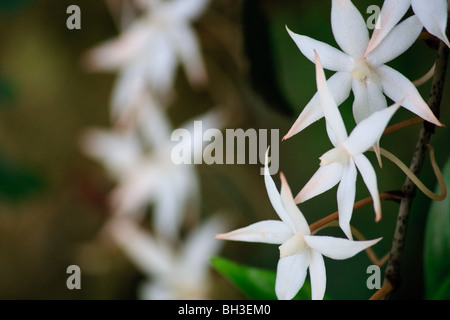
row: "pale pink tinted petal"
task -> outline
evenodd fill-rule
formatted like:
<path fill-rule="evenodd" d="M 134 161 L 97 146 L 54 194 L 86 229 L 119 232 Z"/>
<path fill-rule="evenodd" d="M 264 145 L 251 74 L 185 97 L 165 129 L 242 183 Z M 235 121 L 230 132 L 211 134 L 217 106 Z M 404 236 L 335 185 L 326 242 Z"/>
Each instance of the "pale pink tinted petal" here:
<path fill-rule="evenodd" d="M 447 0 L 430 0 L 426 1 L 420 0 L 411 0 L 412 7 L 414 12 L 417 16 L 427 31 L 440 39 L 445 42 L 448 47 L 450 47 L 449 41 L 446 35 L 447 15 Z"/>
<path fill-rule="evenodd" d="M 303 110 L 287 134 L 283 138 L 283 140 L 287 139 L 298 133 L 311 124 L 320 119 L 324 116 L 318 93 L 317 92 Z M 342 104 L 350 95 L 352 79 L 350 73 L 346 72 L 337 72 L 327 80 L 327 85 L 337 105 Z"/>
<path fill-rule="evenodd" d="M 384 93 L 395 102 L 403 101 L 402 106 L 419 116 L 425 120 L 438 126 L 442 126 L 441 122 L 436 117 L 410 80 L 409 80 L 397 71 L 385 65 L 377 67 L 377 72 L 381 79 Z"/>
<path fill-rule="evenodd" d="M 296 295 L 303 285 L 307 274 L 307 269 L 310 263 L 310 254 L 308 250 L 305 250 L 301 253 L 281 258 L 280 259 L 277 266 L 277 271 L 275 288 L 276 294 L 279 300 L 291 300 Z"/>
<path fill-rule="evenodd" d="M 291 190 L 283 173 L 280 173 L 281 183 L 281 192 L 280 192 L 282 204 L 284 208 L 290 219 L 294 225 L 296 231 L 303 235 L 310 235 L 310 229 L 308 224 L 304 216 L 297 206 L 292 195 Z"/>
<path fill-rule="evenodd" d="M 380 28 L 374 30 L 365 54 L 366 56 L 376 48 L 384 39 L 395 26 L 402 18 L 408 10 L 410 6 L 410 0 L 385 0 L 379 16 L 380 22 Z"/>
<path fill-rule="evenodd" d="M 304 239 L 308 246 L 313 249 L 316 250 L 323 255 L 329 258 L 337 260 L 341 260 L 346 259 L 352 257 L 361 251 L 377 243 L 381 238 L 373 240 L 363 241 L 354 241 L 346 239 L 327 236 L 305 236 Z"/>
<path fill-rule="evenodd" d="M 400 107 L 400 102 L 392 106 L 379 111 L 375 112 L 365 119 L 359 122 L 357 126 L 353 130 L 344 145 L 348 152 L 352 155 L 360 154 L 365 152 L 373 146 L 380 138 L 390 120 L 394 114 Z"/>
<path fill-rule="evenodd" d="M 381 218 L 381 206 L 379 194 L 377 184 L 377 179 L 375 171 L 373 167 L 370 162 L 364 155 L 361 154 L 354 157 L 353 158 L 354 161 L 373 200 L 373 205 L 375 213 L 376 219 L 374 220 L 379 221 Z"/>
<path fill-rule="evenodd" d="M 343 172 L 343 164 L 336 162 L 330 164 L 326 166 L 321 166 L 316 172 L 313 176 L 298 194 L 295 198 L 295 203 L 300 203 L 308 200 L 322 193 L 327 191 L 335 186 L 341 179 Z"/>
<path fill-rule="evenodd" d="M 339 217 L 339 225 L 347 237 L 349 239 L 353 239 L 350 226 L 351 217 L 352 217 L 354 203 L 355 199 L 356 189 L 356 184 L 357 172 L 354 164 L 351 160 L 345 167 L 343 173 L 342 178 L 337 191 L 337 197 Z"/>
<path fill-rule="evenodd" d="M 417 39 L 420 34 L 422 29 L 422 25 L 416 16 L 412 16 L 407 19 L 395 27 L 376 48 L 367 55 L 366 59 L 372 66 L 376 66 L 387 63 L 400 55 L 410 48 Z"/>
<path fill-rule="evenodd" d="M 332 141 L 335 146 L 338 144 L 343 143 L 347 138 L 347 133 L 344 122 L 332 95 L 328 87 L 325 76 L 324 71 L 321 64 L 319 56 L 316 53 L 316 79 L 320 101 L 327 124 L 328 128 L 333 132 L 329 136 L 331 140 L 335 140 L 337 141 Z"/>
<path fill-rule="evenodd" d="M 289 34 L 305 57 L 314 63 L 315 61 L 314 51 L 316 51 L 320 57 L 324 68 L 328 70 L 336 71 L 340 71 L 351 72 L 354 64 L 354 59 L 348 55 L 337 49 L 323 42 L 318 41 L 309 37 L 297 34 L 293 32 L 286 28 Z"/>
<path fill-rule="evenodd" d="M 331 19 L 332 29 L 334 37 L 340 48 L 346 53 L 355 58 L 362 58 L 369 42 L 369 35 L 365 20 L 357 9 L 350 0 L 333 0 L 332 2 Z"/>
<path fill-rule="evenodd" d="M 311 250 L 311 260 L 309 268 L 310 277 L 311 285 L 311 292 L 312 300 L 322 300 L 325 294 L 326 286 L 326 271 L 323 256 L 319 252 L 315 250 Z"/>
<path fill-rule="evenodd" d="M 293 234 L 289 227 L 281 221 L 273 220 L 267 220 L 255 223 L 243 228 L 238 229 L 227 233 L 215 235 L 217 239 L 239 241 L 252 242 L 256 242 L 274 244 L 281 244 L 289 239 Z"/>
<path fill-rule="evenodd" d="M 354 79 L 352 83 L 352 88 L 354 95 L 355 99 L 353 105 L 353 115 L 356 123 L 358 123 L 369 116 L 373 113 L 377 111 L 385 109 L 387 106 L 387 102 L 385 96 L 383 95 L 381 83 L 375 79 L 368 79 L 364 82 Z"/>

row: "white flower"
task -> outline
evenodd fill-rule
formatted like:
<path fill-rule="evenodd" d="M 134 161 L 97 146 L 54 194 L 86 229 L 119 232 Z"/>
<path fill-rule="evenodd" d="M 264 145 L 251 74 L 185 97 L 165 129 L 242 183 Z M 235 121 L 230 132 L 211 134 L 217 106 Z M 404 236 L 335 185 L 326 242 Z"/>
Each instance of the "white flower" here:
<path fill-rule="evenodd" d="M 222 246 L 220 241 L 214 240 L 214 235 L 225 228 L 226 223 L 221 217 L 213 216 L 200 226 L 191 230 L 187 238 L 180 247 L 171 246 L 167 241 L 162 241 L 127 219 L 116 219 L 109 222 L 107 229 L 124 252 L 130 259 L 148 278 L 141 286 L 138 294 L 140 299 L 151 300 L 181 300 L 210 299 L 210 286 L 209 261 L 212 256 L 216 255 Z"/>
<path fill-rule="evenodd" d="M 401 54 L 409 48 L 417 38 L 421 31 L 422 27 L 417 17 L 413 16 L 400 23 L 389 33 L 377 47 L 367 53 L 369 34 L 364 20 L 360 13 L 350 0 L 332 0 L 331 19 L 333 34 L 339 46 L 343 52 L 325 43 L 288 31 L 302 53 L 314 63 L 314 50 L 319 54 L 324 68 L 337 72 L 327 81 L 330 91 L 338 106 L 349 96 L 351 89 L 355 97 L 353 105 L 353 114 L 357 123 L 366 118 L 375 111 L 383 110 L 388 106 L 384 94 L 395 102 L 403 100 L 402 106 L 426 120 L 440 126 L 442 125 L 432 112 L 411 81 L 398 72 L 385 64 Z M 304 109 L 284 139 L 291 137 L 322 117 L 323 113 L 317 92 Z"/>
<path fill-rule="evenodd" d="M 119 71 L 119 77 L 116 84 L 112 102 L 113 113 L 124 108 L 122 104 L 131 105 L 140 93 L 144 90 L 150 89 L 157 99 L 166 98 L 172 93 L 177 68 L 179 61 L 183 66 L 189 80 L 193 86 L 200 86 L 206 83 L 207 76 L 197 36 L 191 24 L 196 19 L 203 13 L 209 0 L 172 0 L 168 1 L 157 0 L 153 1 L 139 1 L 145 9 L 144 13 L 130 24 L 116 39 L 110 40 L 86 53 L 85 60 L 90 69 L 106 71 Z"/>
<path fill-rule="evenodd" d="M 360 122 L 348 137 L 344 123 L 336 104 L 327 85 L 324 72 L 319 58 L 316 53 L 316 73 L 318 92 L 325 117 L 328 136 L 335 147 L 322 155 L 319 169 L 295 198 L 296 203 L 301 203 L 332 188 L 339 182 L 337 194 L 339 217 L 339 225 L 349 239 L 351 239 L 350 219 L 352 215 L 356 189 L 357 167 L 360 172 L 365 183 L 372 197 L 377 221 L 381 218 L 381 208 L 375 171 L 369 161 L 363 154 L 380 139 L 381 135 L 392 116 L 399 109 L 399 103 L 395 105 L 376 112 Z"/>
<path fill-rule="evenodd" d="M 268 161 L 266 152 L 265 175 L 265 182 L 270 201 L 281 220 L 270 220 L 262 221 L 240 229 L 215 236 L 220 239 L 276 244 L 280 244 L 280 257 L 277 268 L 276 285 L 275 289 L 278 299 L 288 300 L 293 298 L 302 287 L 309 267 L 313 299 L 323 299 L 326 287 L 326 273 L 323 256 L 338 260 L 350 258 L 361 251 L 377 243 L 380 239 L 368 241 L 353 241 L 346 239 L 324 236 L 311 235 L 309 227 L 303 215 L 295 203 L 290 189 L 283 174 L 280 174 L 281 180 L 281 190 L 278 194 L 276 186 L 270 175 L 267 165 Z"/>
<path fill-rule="evenodd" d="M 143 217 L 150 204 L 154 204 L 153 213 L 153 221 L 156 232 L 175 239 L 188 208 L 191 214 L 198 214 L 198 204 L 200 192 L 198 177 L 195 166 L 187 164 L 175 164 L 170 157 L 174 144 L 171 140 L 172 129 L 169 122 L 164 113 L 158 107 L 142 109 L 138 131 L 127 131 L 120 133 L 108 130 L 92 129 L 86 132 L 82 140 L 82 148 L 86 154 L 103 163 L 117 183 L 110 196 L 110 202 L 114 215 L 121 216 L 133 216 L 139 219 Z M 213 109 L 195 119 L 202 122 L 204 131 L 213 127 L 219 128 L 223 125 L 220 114 Z M 203 152 L 202 141 L 181 141 L 193 149 L 191 154 Z M 183 125 L 192 132 L 192 121 L 188 121 L 189 125 Z M 192 135 L 193 139 L 202 139 L 203 131 L 200 136 Z"/>
<path fill-rule="evenodd" d="M 447 4 L 447 0 L 385 0 L 379 16 L 380 18 L 380 29 L 375 29 L 367 49 L 367 54 L 379 45 L 406 13 L 411 5 L 415 14 L 428 32 L 441 40 L 449 47 L 450 47 L 449 41 L 446 35 L 447 16 L 448 12 Z"/>

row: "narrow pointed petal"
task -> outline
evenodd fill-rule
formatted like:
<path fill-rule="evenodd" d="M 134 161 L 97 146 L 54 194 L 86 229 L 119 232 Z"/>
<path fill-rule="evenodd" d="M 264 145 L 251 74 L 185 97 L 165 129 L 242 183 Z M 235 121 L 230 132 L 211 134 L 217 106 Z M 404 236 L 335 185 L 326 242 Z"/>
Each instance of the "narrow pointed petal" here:
<path fill-rule="evenodd" d="M 162 8 L 165 14 L 170 17 L 173 21 L 191 21 L 199 17 L 205 11 L 207 7 L 211 0 L 173 0 L 169 2 L 163 2 Z"/>
<path fill-rule="evenodd" d="M 111 234 L 114 240 L 124 251 L 128 255 L 141 271 L 147 274 L 153 274 L 157 276 L 166 276 L 167 270 L 171 269 L 173 262 L 173 257 L 171 252 L 164 246 L 160 246 L 158 242 L 147 232 L 145 232 L 139 228 L 136 224 L 125 219 L 117 220 L 118 221 L 113 220 L 107 225 L 107 229 Z"/>
<path fill-rule="evenodd" d="M 235 230 L 227 233 L 215 235 L 217 239 L 226 240 L 238 241 L 253 242 L 275 244 L 281 244 L 288 240 L 293 234 L 290 228 L 286 224 L 281 221 L 273 220 L 265 220 L 250 225 L 246 227 Z"/>
<path fill-rule="evenodd" d="M 266 152 L 265 157 L 264 178 L 267 192 L 268 192 L 269 199 L 274 209 L 282 221 L 289 227 L 292 232 L 295 232 L 295 225 L 291 220 L 282 203 L 280 194 L 270 174 L 268 166 L 268 158 L 269 148 Z"/>
<path fill-rule="evenodd" d="M 288 132 L 282 139 L 285 140 L 300 132 L 311 124 L 319 120 L 324 116 L 318 92 L 317 92 L 303 110 L 293 125 Z M 352 79 L 350 73 L 346 72 L 337 72 L 327 80 L 327 85 L 336 104 L 340 105 L 350 96 Z"/>
<path fill-rule="evenodd" d="M 385 0 L 379 16 L 380 22 L 380 29 L 375 28 L 367 48 L 365 55 L 366 56 L 374 50 L 384 39 L 397 24 L 407 12 L 410 6 L 410 0 Z"/>
<path fill-rule="evenodd" d="M 310 229 L 308 224 L 304 216 L 297 206 L 292 195 L 291 190 L 283 173 L 280 173 L 281 183 L 281 192 L 280 192 L 282 204 L 284 208 L 290 219 L 295 227 L 296 231 L 303 235 L 310 235 Z"/>
<path fill-rule="evenodd" d="M 304 239 L 308 246 L 317 251 L 323 255 L 329 258 L 337 260 L 341 260 L 346 259 L 352 257 L 363 250 L 377 243 L 381 238 L 365 241 L 354 241 L 346 239 L 327 236 L 305 236 Z"/>
<path fill-rule="evenodd" d="M 305 250 L 301 253 L 285 257 L 280 259 L 277 266 L 277 271 L 275 288 L 276 294 L 279 300 L 290 300 L 295 297 L 295 296 L 302 287 L 306 278 L 308 267 L 311 259 L 309 251 Z"/>
<path fill-rule="evenodd" d="M 387 106 L 387 102 L 385 96 L 383 95 L 381 82 L 376 79 L 369 79 L 363 82 L 355 79 L 352 82 L 352 90 L 354 94 L 355 99 L 353 105 L 353 115 L 356 122 L 357 123 L 368 117 L 373 113 L 377 111 L 385 109 Z"/>
<path fill-rule="evenodd" d="M 358 10 L 350 0 L 332 0 L 331 18 L 332 30 L 337 43 L 342 50 L 353 58 L 362 58 L 369 42 L 369 35 L 366 23 L 360 12 Z"/>
<path fill-rule="evenodd" d="M 342 178 L 337 191 L 337 197 L 339 217 L 339 225 L 343 232 L 344 232 L 348 239 L 353 240 L 350 225 L 353 209 L 355 199 L 356 189 L 356 184 L 357 172 L 354 164 L 352 160 L 346 165 L 343 173 Z"/>
<path fill-rule="evenodd" d="M 411 16 L 396 26 L 375 49 L 368 54 L 366 58 L 369 63 L 373 66 L 378 66 L 387 63 L 400 55 L 410 48 L 417 39 L 423 28 L 419 20 L 416 16 Z"/>
<path fill-rule="evenodd" d="M 375 220 L 378 221 L 381 219 L 381 204 L 377 184 L 377 179 L 375 171 L 370 162 L 364 155 L 361 154 L 354 157 L 353 159 L 362 177 L 364 182 L 366 185 L 373 200 L 373 205 L 376 217 Z"/>
<path fill-rule="evenodd" d="M 311 292 L 312 300 L 322 300 L 325 294 L 326 286 L 326 271 L 323 256 L 319 252 L 315 250 L 311 250 L 311 260 L 309 268 L 311 287 Z"/>
<path fill-rule="evenodd" d="M 448 10 L 447 5 L 447 0 L 433 0 L 429 1 L 417 0 L 411 0 L 411 4 L 414 12 L 417 16 L 427 31 L 441 40 L 444 41 L 447 46 L 450 47 L 449 41 L 446 35 L 447 15 Z"/>
<path fill-rule="evenodd" d="M 419 116 L 425 120 L 438 126 L 442 126 L 442 124 L 436 117 L 421 96 L 413 83 L 397 71 L 386 65 L 381 65 L 376 70 L 381 80 L 383 87 L 383 92 L 391 99 L 395 102 L 403 101 L 402 106 Z"/>
<path fill-rule="evenodd" d="M 392 117 L 399 108 L 401 103 L 397 103 L 392 106 L 376 112 L 358 123 L 358 125 L 354 128 L 349 137 L 344 144 L 346 149 L 351 155 L 355 155 L 363 153 L 370 149 L 375 144 L 378 142 L 381 136 Z"/>
<path fill-rule="evenodd" d="M 351 72 L 354 64 L 354 59 L 350 56 L 335 48 L 323 42 L 318 41 L 309 37 L 297 34 L 293 32 L 286 27 L 289 34 L 305 57 L 309 59 L 311 62 L 315 63 L 315 58 L 314 51 L 316 51 L 320 57 L 324 68 L 328 70 L 337 71 Z"/>
<path fill-rule="evenodd" d="M 295 203 L 301 203 L 306 201 L 314 197 L 327 191 L 335 186 L 341 180 L 343 172 L 343 165 L 337 162 L 336 163 L 332 163 L 326 166 L 321 166 L 307 183 L 298 194 L 295 198 Z"/>
<path fill-rule="evenodd" d="M 171 31 L 170 35 L 175 46 L 180 60 L 186 72 L 186 74 L 190 83 L 193 87 L 201 87 L 207 84 L 207 75 L 205 66 L 204 66 L 202 54 L 200 48 L 200 44 L 197 36 L 190 26 L 188 24 L 179 26 Z"/>
<path fill-rule="evenodd" d="M 323 69 L 319 57 L 316 52 L 316 79 L 320 101 L 327 124 L 332 131 L 332 135 L 329 135 L 332 140 L 336 139 L 335 143 L 339 144 L 344 142 L 347 138 L 347 133 L 344 122 L 339 111 L 332 95 L 328 87 Z"/>

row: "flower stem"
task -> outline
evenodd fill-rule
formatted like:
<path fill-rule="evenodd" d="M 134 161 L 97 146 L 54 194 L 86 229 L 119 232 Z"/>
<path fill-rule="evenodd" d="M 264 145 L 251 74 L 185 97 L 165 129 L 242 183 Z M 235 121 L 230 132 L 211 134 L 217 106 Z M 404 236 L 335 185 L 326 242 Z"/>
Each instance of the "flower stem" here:
<path fill-rule="evenodd" d="M 401 282 L 400 270 L 407 228 L 411 205 L 416 193 L 416 186 L 411 179 L 407 177 L 401 189 L 402 197 L 399 208 L 396 226 L 388 263 L 385 273 L 385 283 L 389 282 L 392 286 L 394 290 L 400 286 Z M 436 116 L 438 118 L 443 93 L 449 54 L 449 48 L 441 41 L 437 53 L 435 73 L 433 79 L 428 105 Z M 423 166 L 427 148 L 432 135 L 435 130 L 435 126 L 431 123 L 425 121 L 420 132 L 414 153 L 409 167 L 412 172 L 417 176 L 420 172 Z"/>

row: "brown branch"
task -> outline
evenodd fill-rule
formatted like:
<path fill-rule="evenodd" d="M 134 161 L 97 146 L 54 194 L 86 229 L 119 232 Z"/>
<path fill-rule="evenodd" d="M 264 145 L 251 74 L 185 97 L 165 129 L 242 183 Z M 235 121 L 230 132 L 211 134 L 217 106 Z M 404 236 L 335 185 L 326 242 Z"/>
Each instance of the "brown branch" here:
<path fill-rule="evenodd" d="M 400 203 L 399 211 L 388 264 L 385 273 L 385 283 L 389 282 L 394 290 L 400 286 L 401 282 L 400 270 L 407 228 L 411 205 L 416 193 L 416 185 L 407 177 L 401 189 L 403 197 Z M 437 53 L 435 74 L 433 80 L 428 104 L 435 115 L 439 119 L 439 111 L 443 93 L 448 61 L 449 50 L 445 44 L 441 42 Z M 419 174 L 423 166 L 427 148 L 427 145 L 430 141 L 431 137 L 435 130 L 435 126 L 431 123 L 425 121 L 420 132 L 416 146 L 410 165 L 410 169 L 415 175 Z"/>

